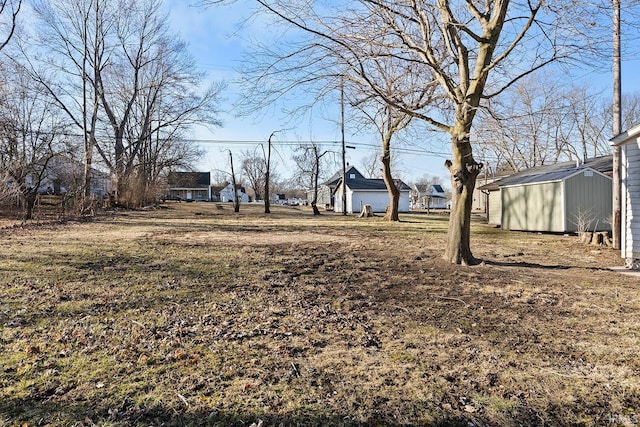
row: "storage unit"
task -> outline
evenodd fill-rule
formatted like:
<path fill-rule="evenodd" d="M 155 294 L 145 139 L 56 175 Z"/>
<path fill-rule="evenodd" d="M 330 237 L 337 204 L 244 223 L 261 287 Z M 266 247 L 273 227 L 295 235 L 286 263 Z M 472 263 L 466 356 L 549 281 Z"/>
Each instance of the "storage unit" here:
<path fill-rule="evenodd" d="M 501 199 L 501 226 L 506 229 L 531 231 L 552 232 L 602 231 L 611 229 L 610 220 L 612 209 L 612 179 L 589 167 L 579 166 L 570 169 L 520 177 L 500 187 Z"/>

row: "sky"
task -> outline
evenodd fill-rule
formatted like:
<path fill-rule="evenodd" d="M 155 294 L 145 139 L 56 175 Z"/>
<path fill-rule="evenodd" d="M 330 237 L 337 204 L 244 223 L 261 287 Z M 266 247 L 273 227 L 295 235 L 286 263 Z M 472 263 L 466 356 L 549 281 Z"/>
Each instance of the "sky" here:
<path fill-rule="evenodd" d="M 281 176 L 288 177 L 293 167 L 291 160 L 291 146 L 277 141 L 315 140 L 340 142 L 339 105 L 322 112 L 317 111 L 298 123 L 286 123 L 281 118 L 264 115 L 252 117 L 236 117 L 233 113 L 233 101 L 238 95 L 239 90 L 232 82 L 238 77 L 237 70 L 245 53 L 250 52 L 251 46 L 245 40 L 252 37 L 259 38 L 268 32 L 268 28 L 255 22 L 240 27 L 250 12 L 251 0 L 239 0 L 229 6 L 198 7 L 188 0 L 166 0 L 166 6 L 172 27 L 186 42 L 200 69 L 206 73 L 211 81 L 224 80 L 229 84 L 223 96 L 225 100 L 221 107 L 223 127 L 214 129 L 198 128 L 194 134 L 205 154 L 195 168 L 202 171 L 229 171 L 228 148 L 234 152 L 234 159 L 239 159 L 242 151 L 260 149 L 260 142 L 265 144 L 271 134 L 276 131 L 273 139 L 278 171 Z M 449 149 L 446 136 L 439 137 L 430 132 L 424 136 L 424 141 L 417 141 L 410 146 L 398 150 L 397 172 L 401 178 L 408 182 L 415 181 L 426 175 L 440 178 L 447 188 L 449 183 L 449 174 L 444 165 Z M 372 155 L 379 143 L 375 135 L 355 135 L 345 134 L 347 145 L 355 146 L 356 150 L 346 150 L 347 161 L 364 172 L 363 160 Z M 640 92 L 640 58 L 623 62 L 623 92 Z M 580 82 L 585 82 L 605 92 L 611 92 L 612 72 L 578 71 L 574 79 Z M 334 143 L 324 147 L 335 146 L 335 150 L 340 151 L 340 143 Z"/>

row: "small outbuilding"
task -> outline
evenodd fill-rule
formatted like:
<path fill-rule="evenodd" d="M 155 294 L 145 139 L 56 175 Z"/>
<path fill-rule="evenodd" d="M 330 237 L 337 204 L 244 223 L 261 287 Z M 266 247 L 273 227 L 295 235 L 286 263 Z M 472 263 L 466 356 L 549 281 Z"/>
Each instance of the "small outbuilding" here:
<path fill-rule="evenodd" d="M 611 162 L 611 155 L 592 164 L 597 165 L 598 169 L 587 164 L 566 163 L 530 169 L 504 178 L 481 188 L 489 192 L 489 223 L 499 225 L 504 229 L 526 231 L 551 232 L 606 231 L 611 229 L 610 219 L 612 210 L 612 178 L 600 170 L 606 170 L 606 164 Z"/>
<path fill-rule="evenodd" d="M 389 203 L 389 197 L 386 185 L 383 179 L 372 179 L 366 178 L 353 166 L 346 171 L 346 210 L 350 213 L 360 213 L 365 205 L 370 205 L 373 212 L 385 212 Z M 398 209 L 399 212 L 409 212 L 410 192 L 411 188 L 403 182 L 399 180 L 400 197 Z M 341 177 L 334 191 L 334 207 L 337 212 L 342 211 L 342 199 L 343 183 Z"/>
<path fill-rule="evenodd" d="M 640 124 L 611 139 L 612 144 L 619 147 L 620 155 L 621 217 L 621 257 L 625 259 L 625 265 L 629 268 L 640 269 Z"/>

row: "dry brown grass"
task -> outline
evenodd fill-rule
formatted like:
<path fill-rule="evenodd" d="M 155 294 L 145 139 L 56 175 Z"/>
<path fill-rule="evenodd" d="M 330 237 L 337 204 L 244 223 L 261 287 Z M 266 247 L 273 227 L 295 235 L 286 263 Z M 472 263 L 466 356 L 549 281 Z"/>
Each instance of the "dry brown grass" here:
<path fill-rule="evenodd" d="M 271 215 L 262 214 L 260 206 L 243 206 L 239 215 L 228 206 L 204 204 L 171 204 L 167 210 L 116 213 L 92 223 L 71 223 L 3 230 L 0 247 L 0 422 L 9 425 L 258 425 L 268 426 L 289 425 L 636 425 L 640 408 L 640 364 L 637 353 L 640 316 L 639 279 L 618 275 L 606 268 L 621 263 L 613 251 L 578 245 L 576 237 L 503 232 L 480 225 L 474 228 L 473 250 L 486 264 L 472 268 L 451 266 L 441 260 L 446 228 L 445 216 L 405 215 L 402 223 L 386 224 L 378 218 L 360 219 L 330 213 L 314 218 L 308 210 L 276 207 Z"/>

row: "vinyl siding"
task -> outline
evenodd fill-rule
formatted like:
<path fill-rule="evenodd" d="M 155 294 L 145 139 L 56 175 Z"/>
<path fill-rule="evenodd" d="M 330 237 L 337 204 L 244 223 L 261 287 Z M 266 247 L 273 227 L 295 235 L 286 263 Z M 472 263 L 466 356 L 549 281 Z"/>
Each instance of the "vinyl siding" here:
<path fill-rule="evenodd" d="M 372 212 L 385 212 L 387 207 L 389 204 L 389 196 L 387 192 L 375 191 L 359 191 L 347 192 L 347 210 L 351 213 L 357 213 L 361 212 L 361 207 L 366 204 L 372 205 Z M 409 191 L 402 191 L 400 197 L 398 211 L 404 213 L 409 212 Z"/>
<path fill-rule="evenodd" d="M 621 254 L 623 258 L 640 258 L 640 150 L 638 138 L 635 138 L 622 147 L 621 171 L 622 183 L 622 209 L 621 228 L 622 226 Z"/>
<path fill-rule="evenodd" d="M 501 226 L 502 213 L 501 191 L 499 190 L 497 191 L 491 191 L 489 194 L 489 207 L 488 224 Z"/>
<path fill-rule="evenodd" d="M 563 187 L 562 182 L 551 182 L 526 185 L 520 185 L 501 188 L 502 198 L 502 228 L 510 230 L 542 231 L 549 232 L 564 232 L 564 216 Z"/>
<path fill-rule="evenodd" d="M 588 219 L 588 231 L 598 231 L 611 230 L 610 218 L 612 211 L 612 179 L 592 171 L 584 171 L 565 180 L 565 205 L 566 209 L 565 224 L 565 231 L 570 232 L 583 231 L 578 229 L 580 218 Z"/>

